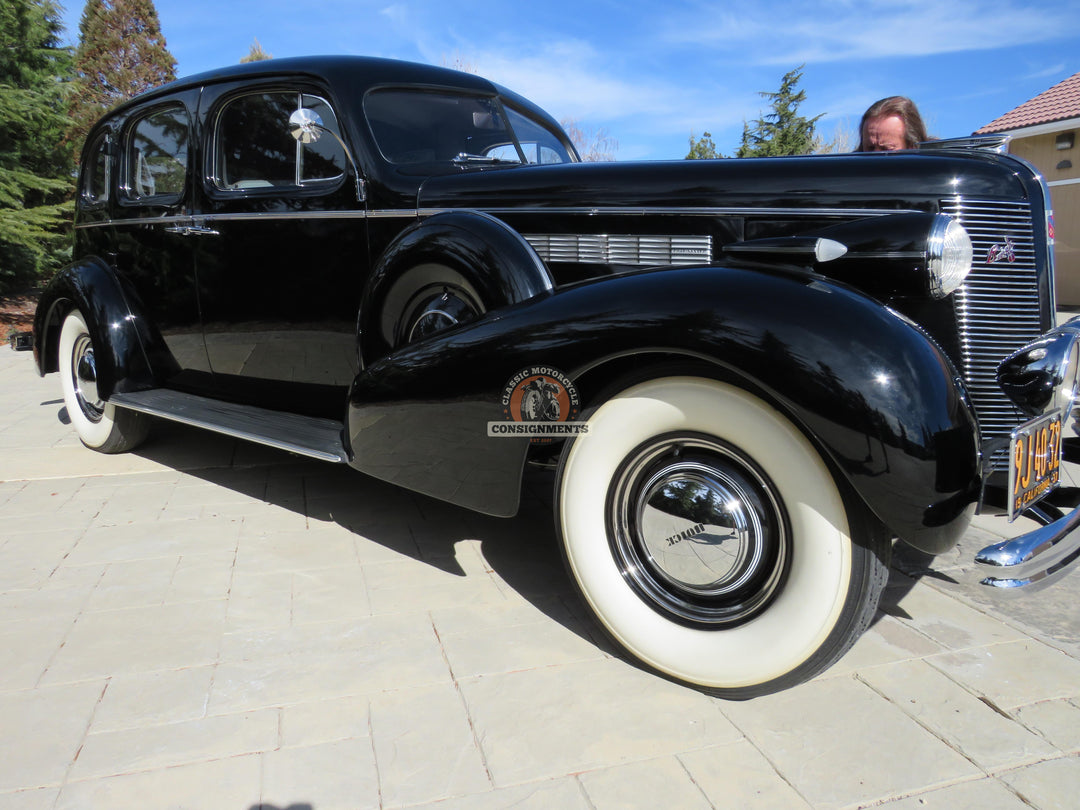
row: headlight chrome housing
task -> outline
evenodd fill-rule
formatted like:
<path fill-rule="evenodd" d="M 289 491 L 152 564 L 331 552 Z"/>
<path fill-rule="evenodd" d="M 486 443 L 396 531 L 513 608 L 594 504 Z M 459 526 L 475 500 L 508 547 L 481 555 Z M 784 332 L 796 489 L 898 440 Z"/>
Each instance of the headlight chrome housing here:
<path fill-rule="evenodd" d="M 973 257 L 972 243 L 969 235 L 960 223 L 946 215 L 937 215 L 934 219 L 927 242 L 927 255 L 930 293 L 937 298 L 944 298 L 961 286 L 971 269 Z"/>

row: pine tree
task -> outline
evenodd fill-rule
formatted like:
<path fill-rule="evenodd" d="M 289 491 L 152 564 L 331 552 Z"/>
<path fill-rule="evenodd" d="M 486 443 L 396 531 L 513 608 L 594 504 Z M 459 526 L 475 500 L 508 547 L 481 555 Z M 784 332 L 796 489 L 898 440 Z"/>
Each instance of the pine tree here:
<path fill-rule="evenodd" d="M 75 77 L 72 90 L 70 112 L 72 123 L 68 136 L 75 150 L 81 149 L 82 142 L 93 123 L 112 107 L 142 92 L 175 79 L 175 60 L 168 51 L 153 0 L 87 0 L 79 25 L 80 38 L 75 58 Z"/>
<path fill-rule="evenodd" d="M 760 157 L 810 154 L 814 149 L 815 124 L 822 116 L 807 118 L 798 114 L 798 107 L 805 99 L 805 90 L 794 91 L 803 74 L 801 65 L 784 75 L 778 92 L 760 91 L 761 97 L 770 99 L 772 111 L 755 121 L 753 127 L 745 123 L 741 143 L 735 157 Z"/>
<path fill-rule="evenodd" d="M 264 50 L 257 38 L 255 38 L 248 54 L 240 59 L 240 63 L 249 63 L 253 62 L 271 60 L 274 56 Z"/>
<path fill-rule="evenodd" d="M 717 159 L 725 157 L 717 149 L 714 141 L 709 131 L 705 131 L 700 139 L 695 138 L 692 132 L 689 140 L 690 148 L 688 153 L 685 158 L 689 160 L 696 159 Z"/>
<path fill-rule="evenodd" d="M 42 275 L 56 269 L 65 257 L 67 221 L 70 205 L 63 202 L 70 195 L 72 167 L 68 151 L 60 145 L 67 122 L 63 94 L 71 68 L 70 53 L 59 45 L 62 28 L 59 8 L 50 0 L 0 0 L 0 292 L 13 290 L 34 283 Z"/>

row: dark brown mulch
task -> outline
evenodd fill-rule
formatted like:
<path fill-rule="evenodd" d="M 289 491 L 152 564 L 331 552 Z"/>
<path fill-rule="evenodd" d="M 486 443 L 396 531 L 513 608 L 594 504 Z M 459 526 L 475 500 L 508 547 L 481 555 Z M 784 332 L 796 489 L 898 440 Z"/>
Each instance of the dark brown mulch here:
<path fill-rule="evenodd" d="M 39 294 L 35 291 L 26 292 L 0 295 L 0 338 L 6 339 L 10 332 L 30 331 L 33 326 L 33 319 Z"/>

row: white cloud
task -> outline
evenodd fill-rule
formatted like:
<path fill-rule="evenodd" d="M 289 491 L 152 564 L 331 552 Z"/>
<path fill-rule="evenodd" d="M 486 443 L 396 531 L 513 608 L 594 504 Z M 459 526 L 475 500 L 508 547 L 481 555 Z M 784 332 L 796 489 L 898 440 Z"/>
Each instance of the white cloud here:
<path fill-rule="evenodd" d="M 1066 74 L 1067 66 L 1065 63 L 1060 63 L 1029 73 L 1024 78 L 1031 79 L 1038 78 L 1059 77 L 1072 74 Z"/>
<path fill-rule="evenodd" d="M 478 73 L 523 95 L 557 116 L 592 120 L 651 113 L 664 114 L 669 113 L 674 89 L 661 82 L 644 82 L 638 77 L 616 77 L 607 70 L 603 59 L 586 43 L 574 39 L 541 43 L 529 51 L 484 51 L 471 55 L 469 60 Z"/>
<path fill-rule="evenodd" d="M 783 64 L 842 61 L 882 57 L 923 56 L 1032 44 L 1064 36 L 1061 13 L 1058 5 L 1019 4 L 1010 0 L 978 0 L 961 3 L 947 3 L 940 0 L 871 0 L 859 3 L 836 3 L 824 9 L 808 3 L 784 1 L 718 9 L 696 8 L 691 15 L 679 15 L 666 33 L 670 41 L 722 48 L 736 58 L 745 58 L 756 64 Z"/>

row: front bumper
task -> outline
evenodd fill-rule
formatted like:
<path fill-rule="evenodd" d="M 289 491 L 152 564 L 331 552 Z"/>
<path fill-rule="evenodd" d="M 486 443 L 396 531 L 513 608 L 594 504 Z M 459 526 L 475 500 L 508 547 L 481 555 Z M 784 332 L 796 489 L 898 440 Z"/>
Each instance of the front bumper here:
<path fill-rule="evenodd" d="M 1013 401 L 1032 417 L 1055 409 L 1061 411 L 1064 435 L 1062 457 L 1064 461 L 1080 461 L 1076 446 L 1080 441 L 1080 391 L 1080 317 L 1076 317 L 1052 330 L 1004 360 L 998 370 L 999 383 Z M 1022 514 L 1040 524 L 1038 528 L 1016 537 L 986 547 L 976 554 L 975 563 L 985 575 L 982 584 L 997 588 L 1045 587 L 1065 575 L 1080 556 L 1080 506 L 1065 513 L 1048 498 L 1028 508 Z M 984 451 L 984 459 L 991 455 Z"/>
<path fill-rule="evenodd" d="M 980 584 L 1006 589 L 1036 586 L 1041 588 L 1050 585 L 1070 571 L 1069 566 L 1080 559 L 1080 532 L 1075 531 L 1080 525 L 1080 506 L 1065 515 L 1054 507 L 1039 504 L 1029 509 L 1025 514 L 1046 525 L 1014 538 L 988 546 L 975 555 L 976 566 L 986 575 Z"/>

